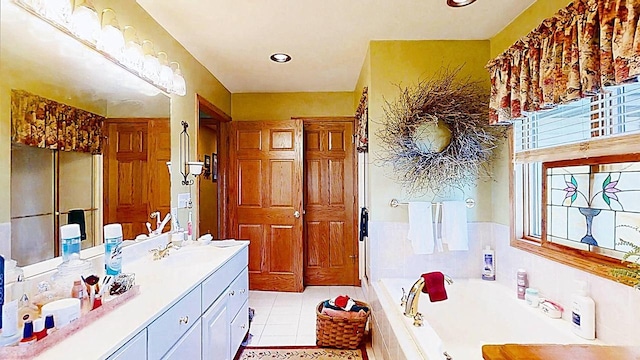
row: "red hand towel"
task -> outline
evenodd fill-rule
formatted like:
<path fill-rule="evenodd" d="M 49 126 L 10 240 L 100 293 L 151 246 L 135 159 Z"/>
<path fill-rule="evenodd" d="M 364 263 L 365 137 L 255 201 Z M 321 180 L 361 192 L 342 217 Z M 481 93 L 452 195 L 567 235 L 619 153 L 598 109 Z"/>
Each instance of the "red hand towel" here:
<path fill-rule="evenodd" d="M 423 293 L 428 293 L 431 302 L 434 302 L 446 300 L 448 298 L 446 292 L 444 278 L 444 274 L 440 272 L 432 272 L 420 275 L 424 278 L 425 284 L 423 288 Z"/>
<path fill-rule="evenodd" d="M 339 307 L 344 309 L 347 305 L 349 298 L 349 297 L 345 295 L 346 296 L 339 296 L 335 298 L 335 305 Z"/>

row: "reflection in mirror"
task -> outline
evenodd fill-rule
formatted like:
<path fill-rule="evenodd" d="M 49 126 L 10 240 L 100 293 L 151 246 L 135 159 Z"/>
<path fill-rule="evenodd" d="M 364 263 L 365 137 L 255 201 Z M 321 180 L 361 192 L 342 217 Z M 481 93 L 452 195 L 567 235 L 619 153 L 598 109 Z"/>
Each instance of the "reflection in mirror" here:
<path fill-rule="evenodd" d="M 101 151 L 95 154 L 52 146 L 44 147 L 32 146 L 11 142 L 11 254 L 5 254 L 16 260 L 22 266 L 59 256 L 58 227 L 69 222 L 84 221 L 86 238 L 82 242 L 83 248 L 102 244 L 102 224 L 122 222 L 126 240 L 146 232 L 146 221 L 156 222 L 148 216 L 153 211 L 161 211 L 163 217 L 170 209 L 170 179 L 165 162 L 170 160 L 170 136 L 169 132 L 170 98 L 156 88 L 105 58 L 101 55 L 7 0 L 2 0 L 0 12 L 0 93 L 5 104 L 9 104 L 12 90 L 22 90 L 49 100 L 104 117 L 105 121 L 101 131 L 104 136 Z M 9 121 L 9 110 L 3 110 L 3 121 Z"/>

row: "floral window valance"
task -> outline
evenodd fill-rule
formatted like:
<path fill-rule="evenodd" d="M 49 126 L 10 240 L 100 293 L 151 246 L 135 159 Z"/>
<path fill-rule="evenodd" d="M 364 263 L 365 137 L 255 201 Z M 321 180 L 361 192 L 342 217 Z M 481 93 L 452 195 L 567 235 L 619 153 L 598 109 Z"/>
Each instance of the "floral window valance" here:
<path fill-rule="evenodd" d="M 496 123 L 522 117 L 524 112 L 536 111 L 597 94 L 605 87 L 635 80 L 640 73 L 640 0 L 577 0 L 562 9 L 555 16 L 545 20 L 533 31 L 517 42 L 487 65 L 491 78 L 490 123 Z"/>
<path fill-rule="evenodd" d="M 65 151 L 88 152 L 94 154 L 102 154 L 102 129 L 104 122 L 104 117 L 20 90 L 12 90 L 11 101 L 12 142 L 37 147 Z"/>

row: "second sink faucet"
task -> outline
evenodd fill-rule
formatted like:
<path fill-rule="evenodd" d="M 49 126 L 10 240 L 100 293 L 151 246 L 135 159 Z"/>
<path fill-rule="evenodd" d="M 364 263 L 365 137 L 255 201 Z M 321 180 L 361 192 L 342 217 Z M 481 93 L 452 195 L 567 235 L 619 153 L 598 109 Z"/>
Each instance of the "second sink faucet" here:
<path fill-rule="evenodd" d="M 162 233 L 162 230 L 167 223 L 171 218 L 171 214 L 169 212 L 161 221 L 161 214 L 159 211 L 155 211 L 150 214 L 150 218 L 156 219 L 156 229 L 151 231 L 150 226 L 148 222 L 148 228 L 150 232 L 150 235 L 158 235 Z"/>

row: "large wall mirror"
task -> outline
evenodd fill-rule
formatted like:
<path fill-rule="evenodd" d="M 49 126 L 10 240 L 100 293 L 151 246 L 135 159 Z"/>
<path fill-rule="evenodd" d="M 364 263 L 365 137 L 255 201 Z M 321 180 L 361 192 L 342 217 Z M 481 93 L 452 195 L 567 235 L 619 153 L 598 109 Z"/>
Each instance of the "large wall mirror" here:
<path fill-rule="evenodd" d="M 96 154 L 39 147 L 11 142 L 11 146 L 1 147 L 11 155 L 11 256 L 22 266 L 59 256 L 58 226 L 84 218 L 85 234 L 81 247 L 86 248 L 102 244 L 102 224 L 122 222 L 126 239 L 133 239 L 137 234 L 147 233 L 147 220 L 155 227 L 155 220 L 149 218 L 150 213 L 160 211 L 163 217 L 170 209 L 170 175 L 166 165 L 170 158 L 170 98 L 155 87 L 106 59 L 102 55 L 7 0 L 2 0 L 0 12 L 0 94 L 3 104 L 10 104 L 11 90 L 19 90 L 104 117 L 102 152 Z M 1 121 L 9 123 L 11 115 L 9 109 L 4 109 Z M 12 135 L 7 133 L 0 133 L 4 138 Z M 1 143 L 7 144 L 9 140 L 3 139 Z"/>

